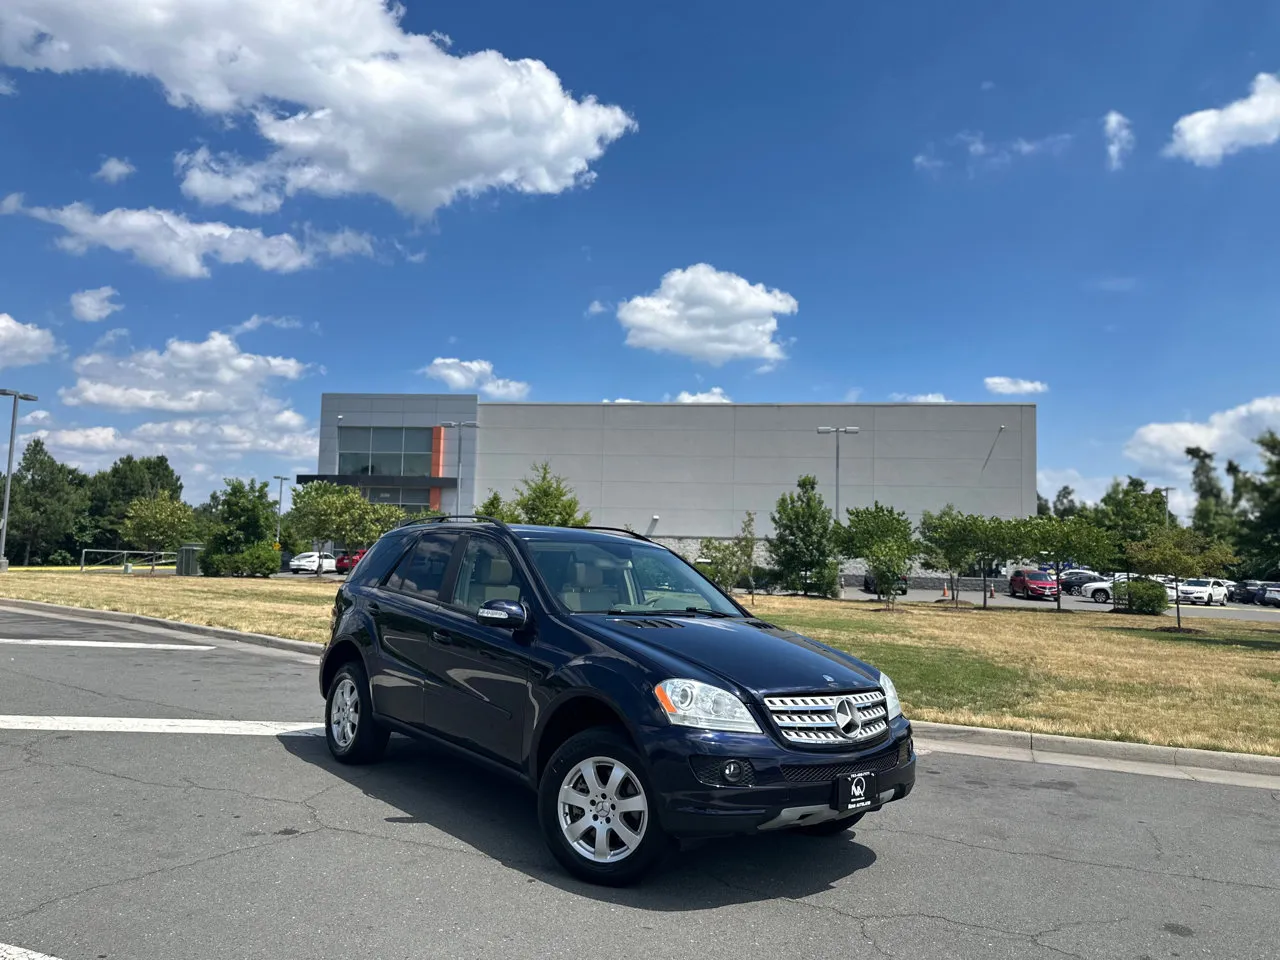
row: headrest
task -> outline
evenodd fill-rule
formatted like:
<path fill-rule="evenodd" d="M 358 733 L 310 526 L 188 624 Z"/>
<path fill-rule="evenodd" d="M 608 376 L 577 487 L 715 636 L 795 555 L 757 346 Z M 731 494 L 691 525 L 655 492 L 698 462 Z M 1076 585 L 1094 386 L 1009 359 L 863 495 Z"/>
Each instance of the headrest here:
<path fill-rule="evenodd" d="M 600 567 L 576 561 L 573 565 L 574 584 L 581 588 L 594 588 L 603 585 L 603 572 Z"/>
<path fill-rule="evenodd" d="M 476 561 L 476 578 L 479 583 L 488 586 L 502 586 L 510 584 L 512 580 L 512 566 L 507 559 L 500 557 L 494 557 L 487 554 L 480 554 Z"/>

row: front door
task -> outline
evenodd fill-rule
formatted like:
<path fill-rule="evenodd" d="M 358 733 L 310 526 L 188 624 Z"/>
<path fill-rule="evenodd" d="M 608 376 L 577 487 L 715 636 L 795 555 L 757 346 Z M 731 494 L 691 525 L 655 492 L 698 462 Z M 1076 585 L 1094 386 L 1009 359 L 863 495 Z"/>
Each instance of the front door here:
<path fill-rule="evenodd" d="M 515 766 L 523 761 L 525 714 L 528 702 L 530 629 L 518 634 L 477 622 L 475 613 L 485 601 L 495 599 L 521 600 L 529 607 L 532 593 L 504 546 L 480 534 L 470 534 L 463 550 L 450 603 L 441 605 L 431 645 L 424 700 L 424 723 L 429 730 Z"/>

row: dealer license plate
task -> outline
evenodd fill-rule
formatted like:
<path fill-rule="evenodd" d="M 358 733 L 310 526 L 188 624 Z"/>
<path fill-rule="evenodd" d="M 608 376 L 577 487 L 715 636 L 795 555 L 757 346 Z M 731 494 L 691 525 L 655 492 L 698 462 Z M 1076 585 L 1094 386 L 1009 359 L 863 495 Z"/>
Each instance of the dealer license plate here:
<path fill-rule="evenodd" d="M 866 809 L 878 802 L 879 793 L 876 780 L 876 774 L 871 771 L 840 776 L 834 783 L 834 795 L 831 806 L 835 810 L 848 811 Z"/>

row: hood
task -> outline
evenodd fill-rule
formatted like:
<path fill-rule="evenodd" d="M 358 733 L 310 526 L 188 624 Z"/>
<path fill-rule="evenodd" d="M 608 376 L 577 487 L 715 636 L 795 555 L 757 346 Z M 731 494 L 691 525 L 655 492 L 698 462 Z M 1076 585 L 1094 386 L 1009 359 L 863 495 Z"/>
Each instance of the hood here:
<path fill-rule="evenodd" d="M 579 615 L 576 620 L 624 641 L 641 653 L 648 649 L 699 668 L 761 696 L 785 693 L 843 691 L 877 688 L 879 671 L 863 662 L 799 634 L 755 619 L 678 617 Z"/>

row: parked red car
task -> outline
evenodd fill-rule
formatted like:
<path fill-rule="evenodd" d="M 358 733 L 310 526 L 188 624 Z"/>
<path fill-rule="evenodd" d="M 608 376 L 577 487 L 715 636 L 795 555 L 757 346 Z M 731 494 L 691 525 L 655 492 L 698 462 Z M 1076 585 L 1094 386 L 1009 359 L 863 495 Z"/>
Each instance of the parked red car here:
<path fill-rule="evenodd" d="M 352 553 L 342 553 L 336 559 L 336 570 L 338 573 L 349 574 L 359 561 L 363 557 L 367 551 L 362 549 Z"/>
<path fill-rule="evenodd" d="M 1058 584 L 1053 574 L 1039 570 L 1021 569 L 1013 572 L 1009 581 L 1009 590 L 1010 596 L 1021 596 L 1026 599 L 1037 598 L 1047 598 L 1051 599 L 1057 597 L 1059 590 Z"/>

